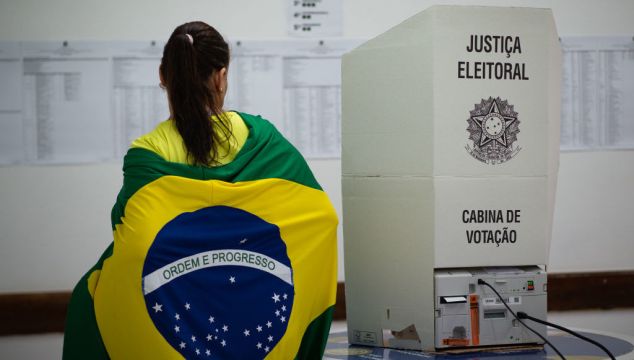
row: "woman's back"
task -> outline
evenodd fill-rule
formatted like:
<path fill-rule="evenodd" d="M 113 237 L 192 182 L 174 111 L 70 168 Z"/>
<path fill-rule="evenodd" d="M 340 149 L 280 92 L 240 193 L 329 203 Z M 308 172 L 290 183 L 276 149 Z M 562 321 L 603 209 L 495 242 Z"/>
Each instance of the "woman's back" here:
<path fill-rule="evenodd" d="M 194 96 L 190 90 L 175 95 L 178 79 L 166 58 L 174 60 L 173 54 L 164 56 L 160 74 L 166 84 L 172 117 L 153 131 L 134 142 L 124 159 L 124 181 L 111 215 L 114 240 L 97 263 L 80 281 L 74 290 L 69 309 L 64 345 L 64 359 L 173 359 L 203 357 L 226 359 L 256 359 L 320 358 L 324 349 L 335 303 L 337 272 L 336 239 L 337 217 L 327 196 L 320 187 L 302 156 L 267 120 L 248 114 L 222 111 L 222 100 L 226 91 L 226 59 L 212 66 L 209 76 L 201 70 L 204 96 Z M 180 32 L 187 28 L 186 24 L 176 29 L 165 49 L 184 49 L 194 56 L 196 42 L 205 43 L 205 36 Z M 204 27 L 203 35 L 216 33 Z M 197 60 L 193 57 L 188 60 L 198 67 Z M 217 38 L 208 44 L 220 44 Z M 193 109 L 183 110 L 189 103 Z"/>

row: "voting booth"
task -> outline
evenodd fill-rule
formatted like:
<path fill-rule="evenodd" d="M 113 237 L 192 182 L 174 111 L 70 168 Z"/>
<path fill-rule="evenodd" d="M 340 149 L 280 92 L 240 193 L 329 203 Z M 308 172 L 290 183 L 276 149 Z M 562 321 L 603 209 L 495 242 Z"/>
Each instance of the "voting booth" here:
<path fill-rule="evenodd" d="M 519 323 L 490 288 L 480 282 L 485 281 L 498 291 L 510 308 L 545 320 L 547 287 L 546 278 L 559 156 L 561 52 L 552 13 L 549 9 L 458 6 L 433 6 L 344 55 L 342 67 L 342 177 L 346 299 L 349 342 L 355 344 L 422 350 L 495 345 L 542 344 L 542 340 Z M 530 325 L 545 336 L 546 326 Z"/>

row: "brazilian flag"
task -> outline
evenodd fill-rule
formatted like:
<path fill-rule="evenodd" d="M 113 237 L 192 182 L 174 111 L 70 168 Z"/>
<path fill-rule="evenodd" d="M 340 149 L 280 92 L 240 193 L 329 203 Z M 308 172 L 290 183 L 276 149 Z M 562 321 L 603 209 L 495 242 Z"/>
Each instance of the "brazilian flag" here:
<path fill-rule="evenodd" d="M 257 116 L 239 113 L 249 131 L 246 141 L 232 162 L 218 167 L 202 167 L 167 161 L 156 153 L 144 148 L 131 148 L 123 160 L 124 182 L 112 212 L 113 242 L 75 288 L 70 302 L 64 341 L 64 359 L 318 359 L 324 352 L 335 302 L 337 274 L 336 239 L 337 217 L 329 200 L 318 184 L 301 155 L 277 131 L 269 122 Z"/>

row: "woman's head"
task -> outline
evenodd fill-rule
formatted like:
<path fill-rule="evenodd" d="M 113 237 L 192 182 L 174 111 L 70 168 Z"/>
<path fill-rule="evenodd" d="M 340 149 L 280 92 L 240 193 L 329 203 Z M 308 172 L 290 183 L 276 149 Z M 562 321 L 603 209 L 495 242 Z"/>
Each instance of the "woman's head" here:
<path fill-rule="evenodd" d="M 195 164 L 208 165 L 215 163 L 218 143 L 227 140 L 231 133 L 228 125 L 221 116 L 224 99 L 227 88 L 227 71 L 229 63 L 229 47 L 221 35 L 211 26 L 202 22 L 190 22 L 177 27 L 173 32 L 165 46 L 159 71 L 162 84 L 167 90 L 171 114 L 183 139 L 189 155 Z M 210 120 L 210 115 L 215 115 L 219 118 L 218 126 L 213 126 Z"/>

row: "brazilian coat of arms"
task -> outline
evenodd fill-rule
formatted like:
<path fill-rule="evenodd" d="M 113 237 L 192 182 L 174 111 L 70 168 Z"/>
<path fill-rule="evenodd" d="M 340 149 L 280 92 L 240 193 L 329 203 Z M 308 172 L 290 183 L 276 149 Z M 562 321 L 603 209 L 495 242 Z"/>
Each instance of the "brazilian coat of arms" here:
<path fill-rule="evenodd" d="M 468 125 L 467 129 L 472 145 L 467 144 L 465 148 L 474 158 L 484 163 L 493 165 L 503 163 L 514 157 L 521 149 L 517 144 L 517 135 L 520 131 L 518 114 L 506 100 L 501 100 L 500 97 L 491 97 L 484 99 L 479 104 L 475 104 L 475 108 L 470 111 L 470 117 L 467 119 Z"/>

